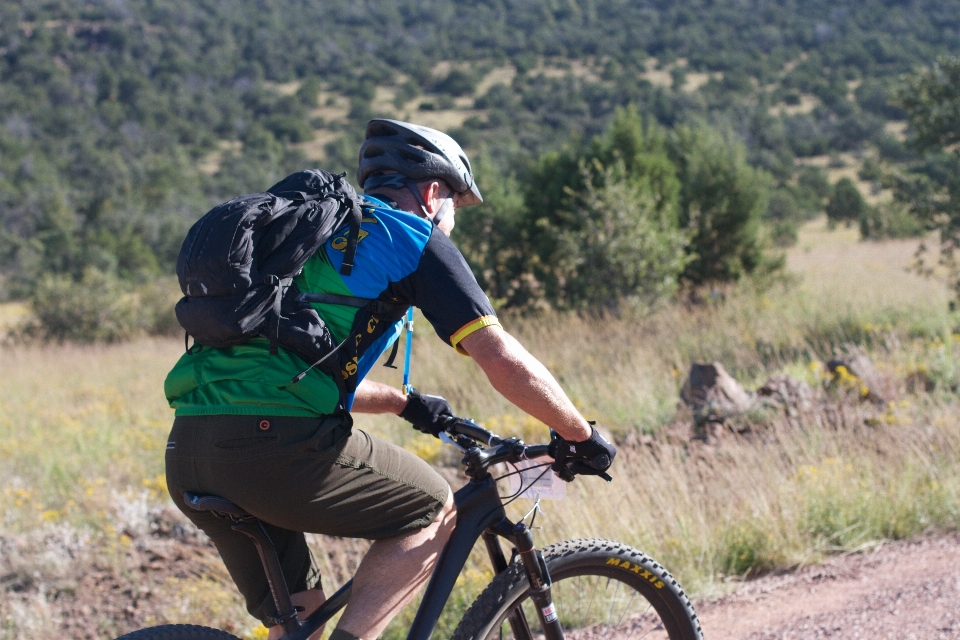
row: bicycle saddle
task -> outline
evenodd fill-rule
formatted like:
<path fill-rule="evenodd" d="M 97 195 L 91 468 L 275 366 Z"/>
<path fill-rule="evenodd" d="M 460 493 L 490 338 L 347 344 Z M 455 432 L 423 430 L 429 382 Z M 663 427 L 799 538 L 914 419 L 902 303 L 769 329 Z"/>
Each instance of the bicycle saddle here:
<path fill-rule="evenodd" d="M 188 492 L 184 492 L 183 497 L 187 506 L 194 510 L 201 511 L 209 511 L 239 517 L 254 517 L 240 507 L 229 501 L 220 497 L 212 495 L 205 495 Z"/>

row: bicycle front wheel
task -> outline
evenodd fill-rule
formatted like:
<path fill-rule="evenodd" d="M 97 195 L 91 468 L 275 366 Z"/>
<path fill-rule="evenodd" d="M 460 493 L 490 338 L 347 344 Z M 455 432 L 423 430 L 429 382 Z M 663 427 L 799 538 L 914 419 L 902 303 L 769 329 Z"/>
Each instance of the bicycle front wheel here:
<path fill-rule="evenodd" d="M 581 539 L 554 544 L 542 550 L 552 581 L 553 602 L 567 640 L 703 640 L 700 626 L 691 604 L 678 583 L 663 567 L 641 552 L 621 543 L 598 539 Z M 457 628 L 452 640 L 530 640 L 543 637 L 535 605 L 530 598 L 528 580 L 521 565 L 516 562 L 497 576 L 472 605 Z"/>

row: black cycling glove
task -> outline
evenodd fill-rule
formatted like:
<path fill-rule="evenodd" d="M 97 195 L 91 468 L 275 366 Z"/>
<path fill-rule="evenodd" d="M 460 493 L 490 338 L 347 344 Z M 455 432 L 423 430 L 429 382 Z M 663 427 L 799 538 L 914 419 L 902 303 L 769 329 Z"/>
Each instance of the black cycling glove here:
<path fill-rule="evenodd" d="M 400 417 L 410 422 L 418 431 L 438 437 L 443 430 L 446 423 L 454 414 L 452 409 L 448 402 L 440 396 L 422 395 L 415 389 L 411 389 L 408 394 L 408 401 L 404 409 L 399 413 Z"/>
<path fill-rule="evenodd" d="M 552 468 L 560 478 L 568 482 L 573 480 L 576 475 L 599 475 L 609 480 L 609 476 L 605 473 L 610 467 L 616 455 L 616 448 L 600 435 L 591 422 L 592 434 L 590 438 L 581 442 L 573 442 L 565 440 L 555 432 L 551 430 L 550 455 L 555 459 Z"/>

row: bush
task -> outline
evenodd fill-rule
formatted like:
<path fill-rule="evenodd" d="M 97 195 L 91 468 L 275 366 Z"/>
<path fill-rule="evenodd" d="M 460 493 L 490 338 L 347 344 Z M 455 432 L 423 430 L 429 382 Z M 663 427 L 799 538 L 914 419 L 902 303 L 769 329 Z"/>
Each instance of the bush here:
<path fill-rule="evenodd" d="M 680 233 L 677 218 L 677 199 L 679 188 L 675 169 L 666 153 L 664 136 L 657 128 L 645 126 L 635 107 L 618 110 L 606 134 L 594 138 L 584 147 L 569 146 L 559 152 L 544 154 L 533 168 L 526 186 L 525 210 L 519 234 L 529 245 L 524 265 L 533 281 L 541 285 L 545 300 L 554 306 L 575 308 L 600 302 L 607 306 L 615 306 L 617 294 L 648 301 L 659 297 L 644 284 L 644 256 L 627 257 L 628 245 L 614 236 L 621 231 L 662 257 L 672 249 L 674 233 Z M 671 256 L 664 268 L 670 271 L 676 263 Z M 625 268 L 628 273 L 612 274 L 615 268 Z M 602 199 L 602 206 L 592 199 Z"/>
<path fill-rule="evenodd" d="M 798 227 L 794 221 L 788 219 L 775 222 L 771 230 L 771 240 L 776 247 L 781 248 L 788 248 L 796 245 L 799 238 Z"/>
<path fill-rule="evenodd" d="M 802 220 L 804 216 L 802 211 L 793 195 L 787 189 L 777 189 L 771 193 L 769 202 L 765 216 L 768 219 L 773 221 Z"/>
<path fill-rule="evenodd" d="M 628 179 L 622 162 L 610 168 L 594 167 L 592 171 L 583 166 L 585 190 L 576 196 L 571 214 L 576 221 L 568 228 L 561 228 L 557 238 L 561 260 L 556 266 L 566 306 L 595 309 L 628 306 L 645 310 L 676 293 L 679 287 L 680 276 L 692 258 L 685 252 L 691 234 L 677 227 L 673 214 L 658 209 L 658 192 L 647 182 Z"/>
<path fill-rule="evenodd" d="M 82 278 L 78 281 L 68 276 L 48 274 L 40 279 L 30 300 L 33 318 L 19 330 L 17 337 L 28 340 L 87 343 L 104 342 L 110 343 L 123 341 L 142 334 L 173 335 L 181 331 L 172 309 L 180 295 L 174 278 L 158 279 L 136 286 L 111 274 L 90 268 L 84 271 Z"/>
<path fill-rule="evenodd" d="M 798 186 L 801 188 L 810 192 L 819 198 L 826 199 L 830 194 L 830 186 L 827 174 L 822 168 L 815 166 L 805 166 L 799 171 L 798 178 Z"/>
<path fill-rule="evenodd" d="M 475 74 L 470 70 L 453 69 L 445 78 L 436 84 L 435 89 L 437 92 L 447 94 L 451 96 L 458 97 L 473 94 L 477 85 L 477 79 Z"/>
<path fill-rule="evenodd" d="M 854 222 L 859 221 L 867 212 L 868 206 L 858 188 L 850 178 L 844 177 L 839 180 L 834 187 L 826 208 L 827 217 L 831 225 L 842 223 L 848 226 Z"/>
<path fill-rule="evenodd" d="M 889 238 L 904 238 L 917 237 L 923 234 L 925 230 L 920 220 L 909 212 L 904 206 L 896 203 L 884 203 L 875 207 L 867 207 L 862 213 L 859 221 L 861 238 L 865 240 L 877 240 Z"/>

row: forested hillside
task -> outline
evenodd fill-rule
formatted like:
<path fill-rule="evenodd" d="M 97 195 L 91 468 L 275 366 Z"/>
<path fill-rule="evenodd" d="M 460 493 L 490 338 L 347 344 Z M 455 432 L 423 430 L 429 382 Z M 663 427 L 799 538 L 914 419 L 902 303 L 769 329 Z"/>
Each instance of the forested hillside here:
<path fill-rule="evenodd" d="M 545 153 L 565 149 L 568 174 L 577 167 L 593 137 L 606 135 L 616 109 L 632 104 L 648 157 L 660 154 L 681 169 L 694 147 L 727 144 L 729 164 L 749 163 L 764 184 L 762 197 L 749 205 L 777 224 L 823 210 L 829 190 L 822 165 L 857 167 L 859 185 L 879 191 L 878 166 L 912 159 L 903 141 L 902 110 L 890 99 L 900 77 L 960 48 L 960 0 L 709 1 L 537 0 L 350 2 L 338 0 L 166 0 L 0 2 L 0 298 L 28 297 L 47 272 L 80 279 L 86 270 L 135 282 L 170 270 L 185 229 L 215 201 L 265 187 L 282 174 L 312 164 L 352 174 L 364 122 L 375 115 L 401 117 L 448 130 L 466 145 L 479 166 L 482 189 L 491 194 L 486 213 L 462 224 L 476 241 L 464 247 L 485 285 L 506 302 L 529 300 L 493 273 L 506 258 L 477 221 L 491 216 L 506 223 L 531 201 L 552 161 Z M 680 183 L 673 218 L 683 222 L 697 196 Z M 692 254 L 679 264 L 688 278 L 697 264 Z M 547 261 L 562 237 L 551 248 L 533 247 Z M 570 186 L 583 178 L 569 175 L 558 184 Z M 549 289 L 552 275 L 539 274 L 538 282 Z M 570 302 L 572 292 L 553 294 Z"/>

